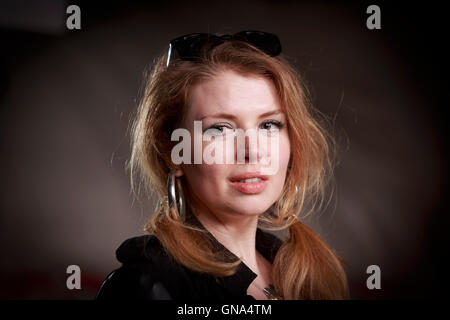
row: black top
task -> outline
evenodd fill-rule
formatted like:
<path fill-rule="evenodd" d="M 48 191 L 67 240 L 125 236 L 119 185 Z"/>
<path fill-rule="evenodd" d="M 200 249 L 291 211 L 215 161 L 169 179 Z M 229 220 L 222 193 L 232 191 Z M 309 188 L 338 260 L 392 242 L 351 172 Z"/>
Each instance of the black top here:
<path fill-rule="evenodd" d="M 254 297 L 247 294 L 247 289 L 257 275 L 242 262 L 238 265 L 236 274 L 229 276 L 215 278 L 208 274 L 193 271 L 176 262 L 164 248 L 155 235 L 145 235 L 128 239 L 122 243 L 116 251 L 117 260 L 122 263 L 121 267 L 111 272 L 104 281 L 97 295 L 97 299 L 134 299 L 159 300 L 208 301 L 216 302 L 232 300 L 247 301 L 255 301 Z M 272 263 L 276 254 L 282 243 L 277 236 L 258 228 L 256 234 L 256 250 Z M 206 233 L 214 243 L 215 247 L 225 255 L 237 259 L 237 257 L 219 242 L 207 231 Z M 206 230 L 200 222 L 192 215 L 191 223 L 202 229 Z"/>

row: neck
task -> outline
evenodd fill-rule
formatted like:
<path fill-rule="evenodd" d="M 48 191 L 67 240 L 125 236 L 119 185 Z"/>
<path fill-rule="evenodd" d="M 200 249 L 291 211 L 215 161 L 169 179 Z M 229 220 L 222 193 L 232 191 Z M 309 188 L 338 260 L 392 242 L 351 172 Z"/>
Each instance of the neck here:
<path fill-rule="evenodd" d="M 258 270 L 256 246 L 255 245 L 256 233 L 258 222 L 258 216 L 247 216 L 228 213 L 215 214 L 203 206 L 196 206 L 195 211 L 195 215 L 205 228 L 223 245 L 234 254 L 238 257 L 242 259 L 247 266 L 257 273 Z"/>
<path fill-rule="evenodd" d="M 229 213 L 215 213 L 204 206 L 195 205 L 193 208 L 196 217 L 205 228 L 225 247 L 231 252 L 241 259 L 247 267 L 257 274 L 257 278 L 251 283 L 255 285 L 258 290 L 254 291 L 252 285 L 247 289 L 247 293 L 252 295 L 258 299 L 266 299 L 266 295 L 263 292 L 263 287 L 267 287 L 272 282 L 271 273 L 271 264 L 260 254 L 256 251 L 256 234 L 258 223 L 258 216 L 248 216 Z"/>

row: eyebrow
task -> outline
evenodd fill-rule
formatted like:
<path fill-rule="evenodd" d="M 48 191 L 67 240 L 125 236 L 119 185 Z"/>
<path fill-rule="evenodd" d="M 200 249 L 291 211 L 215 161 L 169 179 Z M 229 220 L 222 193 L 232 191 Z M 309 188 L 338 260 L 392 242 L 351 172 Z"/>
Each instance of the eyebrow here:
<path fill-rule="evenodd" d="M 198 120 L 202 120 L 206 118 L 218 118 L 233 119 L 237 119 L 238 117 L 234 116 L 236 115 L 225 113 L 217 113 L 213 114 L 204 116 Z M 283 113 L 283 111 L 281 110 L 272 110 L 274 111 L 269 111 L 260 115 L 259 118 L 267 117 L 268 116 Z"/>

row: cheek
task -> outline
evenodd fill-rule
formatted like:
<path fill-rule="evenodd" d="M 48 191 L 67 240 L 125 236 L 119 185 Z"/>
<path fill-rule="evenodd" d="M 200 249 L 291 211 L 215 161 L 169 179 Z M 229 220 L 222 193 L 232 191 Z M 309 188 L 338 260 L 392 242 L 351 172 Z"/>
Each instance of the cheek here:
<path fill-rule="evenodd" d="M 280 147 L 280 163 L 281 165 L 285 170 L 286 171 L 289 161 L 291 152 L 291 147 L 289 138 L 287 135 L 283 135 L 281 140 Z"/>
<path fill-rule="evenodd" d="M 210 165 L 204 163 L 196 165 L 187 165 L 183 168 L 187 179 L 192 190 L 197 196 L 204 200 L 212 199 L 218 196 L 222 191 L 223 186 L 223 182 L 226 178 L 226 173 L 225 169 L 223 165 Z"/>
<path fill-rule="evenodd" d="M 284 184 L 291 153 L 291 147 L 289 137 L 286 135 L 288 134 L 284 134 L 280 136 L 279 146 L 278 161 L 278 170 L 276 176 L 276 178 L 279 182 Z"/>

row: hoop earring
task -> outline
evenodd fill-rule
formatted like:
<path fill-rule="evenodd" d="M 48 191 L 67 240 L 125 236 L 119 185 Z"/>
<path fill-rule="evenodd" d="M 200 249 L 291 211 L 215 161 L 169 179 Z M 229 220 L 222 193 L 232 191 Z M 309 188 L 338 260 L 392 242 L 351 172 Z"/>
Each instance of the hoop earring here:
<path fill-rule="evenodd" d="M 177 169 L 172 169 L 168 176 L 168 197 L 169 207 L 173 207 L 177 213 L 180 218 L 180 220 L 184 222 L 186 217 L 185 214 L 185 201 L 180 179 L 176 179 L 175 173 L 177 172 Z M 179 196 L 177 200 L 176 193 L 176 184 L 178 187 L 179 192 Z"/>

